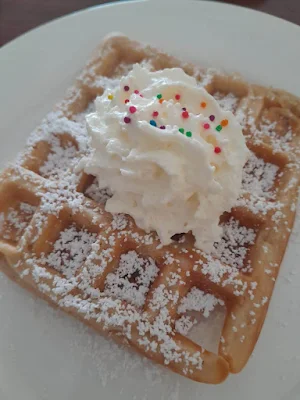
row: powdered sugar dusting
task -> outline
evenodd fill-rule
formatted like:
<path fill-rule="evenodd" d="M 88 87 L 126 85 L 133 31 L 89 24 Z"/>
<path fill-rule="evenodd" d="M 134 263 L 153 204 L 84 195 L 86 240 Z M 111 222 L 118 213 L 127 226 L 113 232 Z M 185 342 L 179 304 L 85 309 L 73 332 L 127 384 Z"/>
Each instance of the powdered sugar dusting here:
<path fill-rule="evenodd" d="M 158 274 L 158 269 L 154 261 L 150 258 L 146 259 L 139 257 L 135 251 L 131 251 L 121 256 L 119 266 L 114 273 L 108 274 L 106 281 L 106 286 L 105 293 L 114 297 L 129 301 L 130 303 L 140 307 L 144 306 L 145 297 L 148 292 L 150 285 Z"/>
<path fill-rule="evenodd" d="M 222 238 L 219 242 L 214 244 L 213 254 L 225 264 L 233 266 L 237 268 L 243 268 L 246 270 L 251 267 L 244 264 L 245 260 L 248 250 L 249 246 L 254 244 L 256 234 L 254 230 L 240 225 L 238 221 L 232 218 L 227 222 L 222 224 L 223 230 Z"/>
<path fill-rule="evenodd" d="M 237 107 L 239 100 L 233 93 L 224 94 L 219 92 L 215 92 L 213 95 L 213 96 L 218 102 L 221 108 L 225 110 L 230 111 L 234 113 Z"/>
<path fill-rule="evenodd" d="M 3 239 L 16 241 L 20 239 L 25 229 L 28 225 L 36 209 L 36 207 L 28 203 L 20 202 L 18 206 L 14 207 L 9 207 L 6 212 L 0 213 L 0 229 Z"/>
<path fill-rule="evenodd" d="M 91 249 L 92 244 L 96 239 L 96 235 L 91 233 L 86 230 L 78 230 L 75 225 L 71 225 L 71 226 L 62 231 L 58 240 L 54 243 L 53 250 L 46 258 L 43 258 L 42 263 L 51 267 L 62 273 L 68 278 L 75 276 L 78 270 L 85 260 Z"/>
<path fill-rule="evenodd" d="M 258 197 L 263 197 L 267 199 L 273 199 L 275 194 L 272 190 L 275 182 L 276 176 L 279 170 L 279 167 L 273 164 L 265 162 L 265 161 L 259 158 L 251 151 L 251 155 L 248 161 L 245 165 L 243 170 L 242 187 L 245 192 L 249 193 Z"/>
<path fill-rule="evenodd" d="M 41 236 L 50 215 L 59 216 L 62 209 L 68 206 L 71 224 L 61 231 L 50 252 L 45 254 L 25 254 L 26 268 L 22 271 L 22 261 L 15 266 L 22 278 L 32 279 L 40 291 L 48 296 L 61 307 L 70 308 L 92 322 L 129 340 L 133 340 L 133 326 L 138 334 L 138 341 L 141 351 L 161 354 L 166 365 L 172 363 L 183 363 L 183 374 L 202 369 L 203 350 L 188 352 L 174 334 L 174 324 L 178 333 L 187 336 L 204 321 L 208 321 L 224 304 L 222 300 L 209 293 L 194 287 L 182 299 L 181 289 L 187 287 L 194 271 L 201 271 L 202 277 L 214 283 L 217 291 L 227 288 L 231 296 L 248 296 L 253 303 L 249 325 L 258 323 L 260 309 L 269 302 L 270 295 L 257 298 L 256 290 L 261 283 L 244 280 L 243 272 L 251 272 L 252 267 L 248 259 L 248 251 L 255 243 L 257 231 L 246 227 L 233 218 L 222 224 L 224 236 L 216 243 L 212 254 L 205 254 L 189 244 L 188 238 L 183 237 L 179 242 L 175 242 L 165 251 L 154 233 L 145 234 L 135 229 L 133 221 L 123 214 L 113 215 L 112 222 L 99 225 L 99 236 L 84 227 L 79 227 L 71 222 L 75 214 L 86 211 L 86 204 L 95 205 L 87 197 L 99 203 L 99 207 L 93 210 L 93 224 L 97 224 L 99 215 L 104 216 L 104 206 L 111 193 L 108 189 L 100 189 L 96 181 L 86 189 L 84 194 L 80 193 L 78 187 L 82 174 L 74 172 L 79 160 L 90 152 L 84 117 L 94 109 L 94 103 L 90 102 L 85 110 L 68 118 L 60 111 L 51 112 L 30 137 L 26 154 L 19 157 L 18 165 L 23 165 L 28 158 L 33 164 L 35 157 L 30 158 L 38 146 L 45 142 L 42 166 L 40 157 L 36 157 L 37 164 L 29 167 L 47 179 L 40 178 L 34 173 L 25 173 L 16 167 L 15 182 L 19 173 L 27 184 L 34 181 L 35 195 L 41 198 L 37 214 L 36 207 L 24 202 L 0 210 L 0 231 L 4 240 L 16 241 L 21 238 L 26 246 L 26 239 L 23 235 L 35 212 L 34 220 L 36 231 L 31 239 L 31 245 Z M 252 152 L 243 172 L 243 189 L 236 206 L 246 207 L 255 214 L 262 215 L 272 212 L 271 221 L 280 226 L 284 217 L 282 211 L 283 205 L 277 199 L 276 183 L 281 179 L 281 168 L 296 168 L 296 160 L 283 167 L 264 161 Z M 221 89 L 213 93 L 222 108 L 234 112 L 245 131 L 257 145 L 268 143 L 274 152 L 296 152 L 293 142 L 294 136 L 292 124 L 283 122 L 276 113 L 247 110 L 247 102 L 232 93 L 224 93 Z M 146 361 L 127 354 L 117 346 L 109 344 L 105 348 L 102 356 L 114 360 L 115 354 L 124 354 L 124 363 L 111 372 L 99 361 L 99 372 L 104 386 L 112 377 L 123 373 L 123 367 L 137 366 L 137 370 L 146 367 L 145 374 L 155 381 L 161 379 L 161 371 L 156 367 L 149 367 Z M 105 89 L 119 85 L 119 76 L 131 70 L 133 63 L 121 63 L 111 77 L 101 76 L 92 68 L 86 76 L 82 75 L 81 84 L 99 94 Z M 226 316 L 234 321 L 232 329 L 240 344 L 247 340 L 245 320 L 239 325 L 235 314 Z M 202 80 L 202 85 L 214 85 L 213 71 L 201 72 L 197 68 L 189 70 Z M 294 177 L 284 189 L 287 195 L 294 189 L 298 181 Z M 264 270 L 267 277 L 273 278 L 274 265 L 267 265 Z M 147 246 L 148 256 L 137 253 L 143 246 Z M 80 89 L 75 89 L 73 101 L 80 98 Z M 169 311 L 177 308 L 179 319 Z M 199 336 L 207 336 L 209 331 L 204 329 Z M 247 101 L 255 101 L 255 96 L 248 96 Z M 296 201 L 289 207 L 295 212 Z M 222 337 L 221 342 L 225 345 L 227 337 Z M 177 390 L 169 392 L 176 398 Z M 151 68 L 151 60 L 146 60 L 147 65 Z M 269 247 L 265 245 L 265 251 L 268 256 Z M 150 290 L 155 279 L 157 284 Z M 121 253 L 116 255 L 116 249 L 120 249 Z M 212 351 L 219 352 L 216 346 Z M 198 343 L 195 337 L 190 339 Z M 148 307 L 146 312 L 142 307 Z"/>
<path fill-rule="evenodd" d="M 70 143 L 66 147 L 62 147 L 59 143 L 59 139 L 57 139 L 56 145 L 52 146 L 52 150 L 49 154 L 47 159 L 45 163 L 41 166 L 39 171 L 42 176 L 46 178 L 57 179 L 61 179 L 63 174 L 71 174 L 70 168 L 75 167 L 79 160 L 77 148 Z"/>
<path fill-rule="evenodd" d="M 85 194 L 88 197 L 101 204 L 105 204 L 108 199 L 112 196 L 112 193 L 110 189 L 108 188 L 100 189 L 96 178 L 95 181 L 86 189 Z"/>
<path fill-rule="evenodd" d="M 202 312 L 204 317 L 208 317 L 210 313 L 214 309 L 217 304 L 224 305 L 224 303 L 221 299 L 217 299 L 213 294 L 206 293 L 199 289 L 194 286 L 189 293 L 183 298 L 178 308 L 178 312 L 181 314 L 190 311 L 195 311 Z"/>

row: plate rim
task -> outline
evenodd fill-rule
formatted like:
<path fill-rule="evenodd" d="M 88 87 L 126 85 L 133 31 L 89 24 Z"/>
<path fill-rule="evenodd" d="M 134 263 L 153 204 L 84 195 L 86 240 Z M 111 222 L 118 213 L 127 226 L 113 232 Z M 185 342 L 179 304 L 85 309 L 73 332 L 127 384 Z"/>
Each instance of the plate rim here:
<path fill-rule="evenodd" d="M 28 35 L 30 41 L 30 36 L 37 34 L 40 29 L 48 28 L 50 24 L 51 25 L 58 23 L 64 23 L 64 21 L 78 15 L 87 13 L 91 12 L 95 9 L 106 7 L 112 7 L 110 8 L 126 5 L 126 6 L 132 3 L 138 3 L 160 1 L 158 0 L 133 0 L 126 2 L 115 2 L 94 6 L 79 10 L 57 18 L 40 25 L 26 32 L 9 42 L 4 45 L 0 50 L 0 57 L 5 49 L 9 48 L 17 42 L 19 43 L 20 40 L 28 40 Z M 300 33 L 300 26 L 290 22 L 278 17 L 260 11 L 249 9 L 245 7 L 224 3 L 203 0 L 202 3 L 206 3 L 206 5 L 221 6 L 244 10 L 243 12 L 249 12 L 261 14 L 265 18 L 269 18 L 281 21 L 281 23 L 284 22 L 288 25 L 295 26 L 299 29 L 298 33 Z M 185 0 L 173 0 L 173 3 L 185 3 Z M 167 2 L 172 0 L 160 0 Z M 198 0 L 188 0 L 195 2 Z M 292 391 L 293 387 L 289 390 Z"/>
<path fill-rule="evenodd" d="M 13 45 L 20 39 L 22 39 L 28 35 L 34 34 L 40 29 L 46 28 L 49 25 L 57 23 L 70 18 L 75 17 L 79 14 L 82 14 L 91 12 L 95 9 L 101 8 L 118 7 L 122 5 L 127 5 L 131 3 L 156 2 L 173 3 L 179 3 L 186 4 L 186 1 L 188 1 L 200 4 L 201 3 L 211 6 L 225 7 L 235 9 L 239 9 L 243 11 L 241 12 L 246 12 L 254 14 L 259 14 L 267 19 L 274 20 L 291 27 L 299 30 L 299 36 L 300 34 L 300 25 L 269 13 L 264 11 L 258 10 L 253 9 L 246 6 L 222 2 L 218 0 L 150 0 L 115 0 L 110 2 L 91 6 L 71 12 L 61 16 L 57 17 L 33 27 L 14 38 L 10 40 L 0 47 L 0 55 L 8 46 Z"/>

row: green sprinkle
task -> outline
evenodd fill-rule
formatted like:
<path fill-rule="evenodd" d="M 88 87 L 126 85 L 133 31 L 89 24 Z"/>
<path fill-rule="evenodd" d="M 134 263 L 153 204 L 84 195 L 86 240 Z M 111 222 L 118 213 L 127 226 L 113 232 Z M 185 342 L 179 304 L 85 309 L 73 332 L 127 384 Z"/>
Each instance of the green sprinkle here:
<path fill-rule="evenodd" d="M 192 137 L 192 132 L 191 131 L 187 131 L 186 134 L 187 137 Z"/>
<path fill-rule="evenodd" d="M 157 97 L 159 99 L 163 98 L 162 97 L 162 94 L 158 94 Z"/>
<path fill-rule="evenodd" d="M 220 125 L 219 124 L 216 128 L 216 129 L 219 133 L 222 129 L 222 126 Z"/>
<path fill-rule="evenodd" d="M 179 128 L 179 132 L 183 134 L 184 134 L 184 128 Z"/>

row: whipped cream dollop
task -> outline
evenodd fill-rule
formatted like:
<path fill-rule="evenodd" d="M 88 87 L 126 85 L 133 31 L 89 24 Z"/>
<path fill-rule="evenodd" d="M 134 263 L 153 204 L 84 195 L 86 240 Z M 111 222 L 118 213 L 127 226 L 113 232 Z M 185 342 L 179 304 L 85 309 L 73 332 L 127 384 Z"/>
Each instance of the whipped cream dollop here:
<path fill-rule="evenodd" d="M 196 246 L 206 251 L 210 250 L 214 242 L 218 240 L 222 232 L 218 222 L 222 213 L 230 210 L 235 203 L 241 190 L 242 170 L 249 154 L 241 127 L 231 112 L 222 110 L 214 98 L 203 88 L 197 85 L 196 80 L 181 69 L 177 68 L 152 72 L 138 65 L 134 65 L 132 71 L 120 80 L 120 85 L 112 90 L 107 90 L 95 100 L 96 111 L 86 116 L 87 129 L 91 139 L 91 154 L 81 161 L 85 171 L 97 177 L 100 188 L 109 187 L 114 195 L 106 202 L 106 210 L 113 213 L 126 213 L 132 216 L 139 227 L 147 231 L 155 230 L 163 244 L 170 243 L 174 234 L 192 232 L 196 241 Z"/>

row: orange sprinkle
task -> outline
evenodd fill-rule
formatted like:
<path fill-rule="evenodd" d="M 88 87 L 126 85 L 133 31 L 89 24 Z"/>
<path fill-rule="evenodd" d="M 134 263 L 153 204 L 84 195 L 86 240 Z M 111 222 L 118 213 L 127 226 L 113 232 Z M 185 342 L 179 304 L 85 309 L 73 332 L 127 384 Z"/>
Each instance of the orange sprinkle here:
<path fill-rule="evenodd" d="M 221 126 L 224 127 L 228 125 L 229 121 L 226 119 L 225 119 L 221 121 Z"/>
<path fill-rule="evenodd" d="M 206 102 L 201 102 L 201 104 L 200 104 L 202 108 L 204 108 L 208 105 L 207 104 Z"/>
<path fill-rule="evenodd" d="M 159 103 L 162 104 L 164 100 L 165 99 L 160 98 L 162 99 L 159 99 Z"/>

